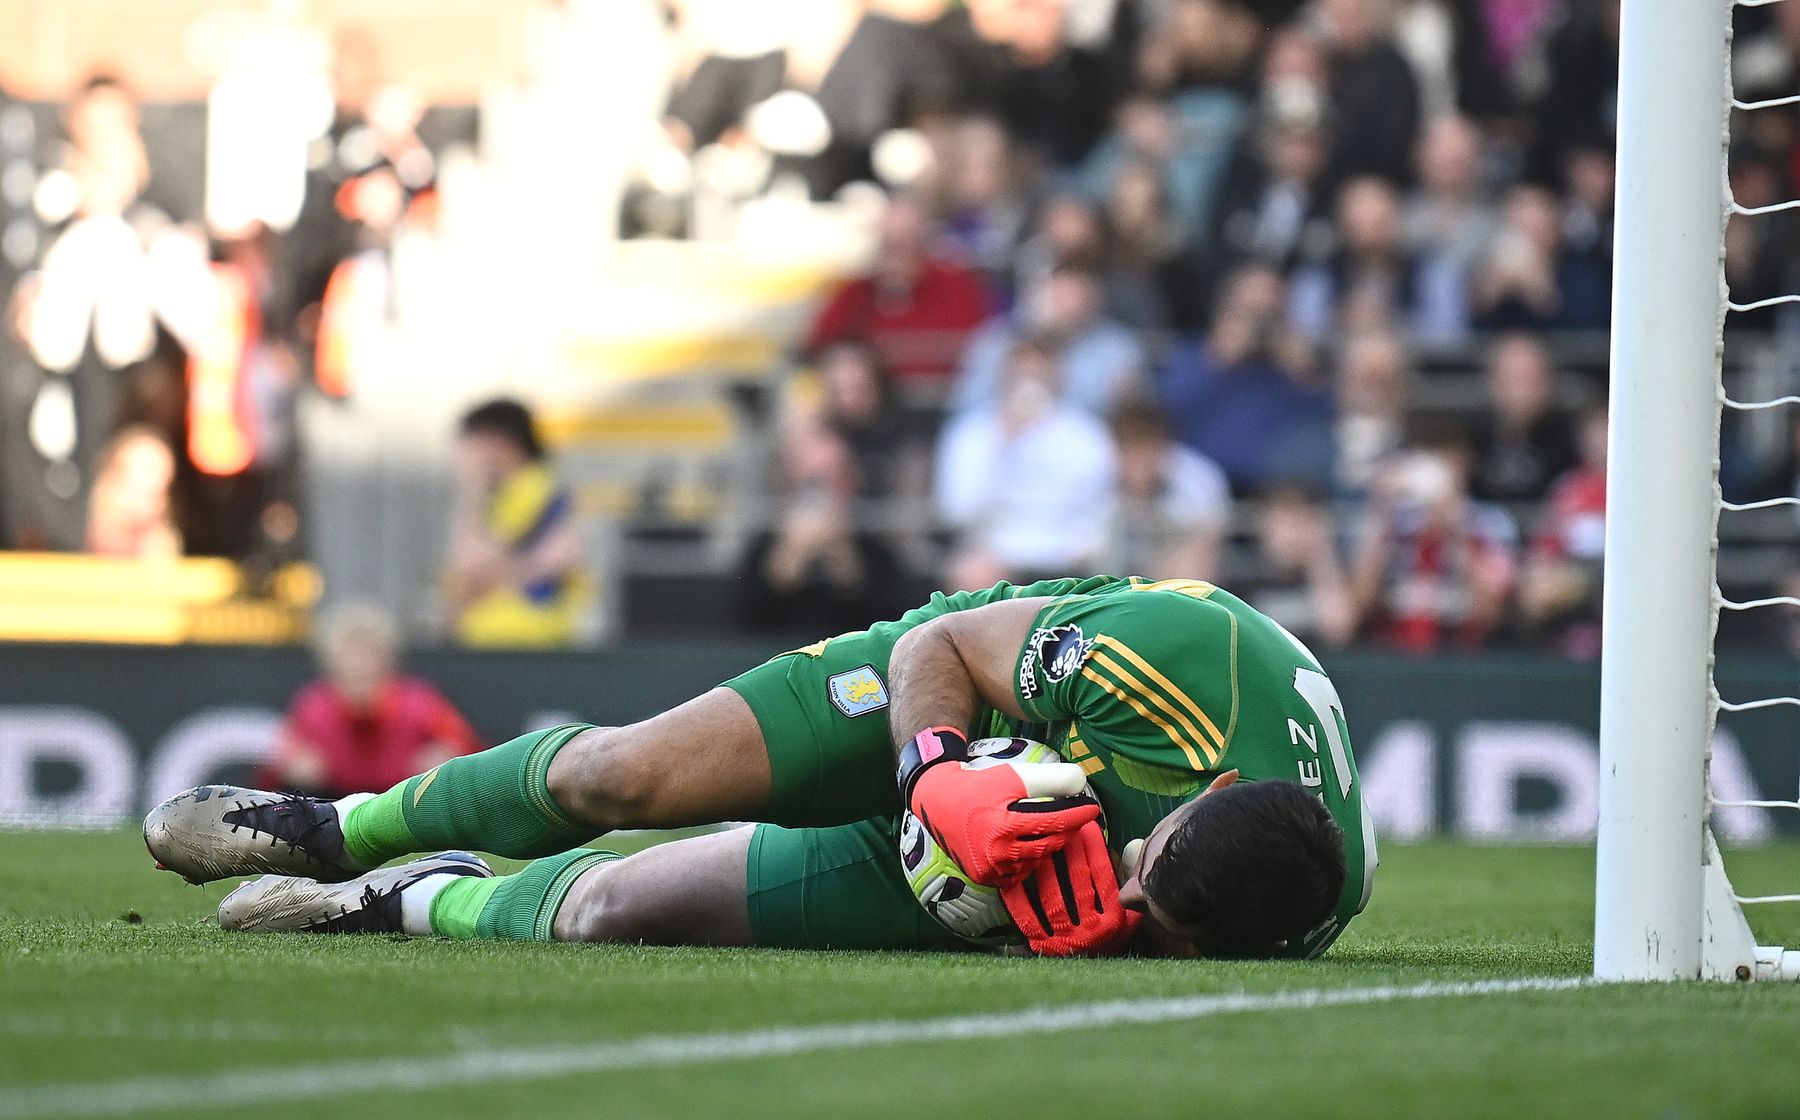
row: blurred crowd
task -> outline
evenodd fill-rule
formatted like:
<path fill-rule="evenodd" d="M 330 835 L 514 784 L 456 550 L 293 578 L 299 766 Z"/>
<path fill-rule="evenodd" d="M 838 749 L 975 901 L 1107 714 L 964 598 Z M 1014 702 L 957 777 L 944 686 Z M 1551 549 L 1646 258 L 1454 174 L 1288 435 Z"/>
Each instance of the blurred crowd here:
<path fill-rule="evenodd" d="M 347 393 L 372 332 L 363 328 L 387 315 L 383 257 L 398 228 L 430 221 L 435 159 L 417 135 L 422 107 L 402 90 L 379 83 L 377 47 L 362 35 L 344 34 L 335 43 L 327 99 L 308 152 L 303 199 L 280 234 L 262 221 L 222 222 L 186 187 L 199 171 L 159 179 L 138 97 L 124 78 L 104 71 L 91 75 L 53 112 L 0 95 L 0 484 L 0 544 L 10 548 L 88 552 L 119 557 L 214 555 L 246 560 L 265 572 L 304 552 L 295 403 L 305 391 L 336 398 Z"/>
<path fill-rule="evenodd" d="M 772 532 L 746 557 L 746 618 L 854 626 L 893 608 L 896 570 L 921 570 L 942 589 L 1094 569 L 1217 579 L 1323 646 L 1364 640 L 1414 652 L 1522 641 L 1589 658 L 1598 652 L 1619 11 L 1617 0 L 974 0 L 963 4 L 806 0 L 803 30 L 771 47 L 700 2 L 674 6 L 687 46 L 657 159 L 677 198 L 646 175 L 625 209 L 628 232 L 674 237 L 720 167 L 729 193 L 797 191 L 840 200 L 876 181 L 887 195 L 870 267 L 827 298 L 800 352 L 811 368 L 783 419 L 774 488 L 785 495 Z M 1751 207 L 1800 195 L 1800 115 L 1788 109 L 1738 115 L 1729 173 L 1738 201 Z M 1730 220 L 1728 282 L 1740 303 L 1800 289 L 1800 234 L 1790 213 Z M 1738 97 L 1789 95 L 1800 87 L 1800 6 L 1778 5 L 1739 20 L 1735 65 Z M 1727 428 L 1727 495 L 1748 499 L 1796 492 L 1800 424 L 1790 440 L 1740 455 Z M 1791 393 L 1800 323 L 1771 309 L 1731 318 L 1731 341 L 1780 355 Z M 675 156 L 688 156 L 691 175 L 665 174 Z"/>
<path fill-rule="evenodd" d="M 621 198 L 620 237 L 721 239 L 736 209 L 773 198 L 871 218 L 869 265 L 826 294 L 801 339 L 770 424 L 772 512 L 750 536 L 733 585 L 744 625 L 801 632 L 848 629 L 905 608 L 923 592 L 1092 570 L 1218 580 L 1323 647 L 1363 641 L 1418 653 L 1515 641 L 1591 658 L 1599 645 L 1619 0 L 782 0 L 664 0 L 671 69 L 665 114 Z M 96 73 L 48 120 L 0 97 L 0 545 L 130 556 L 218 554 L 269 566 L 307 552 L 296 402 L 345 395 L 373 360 L 370 328 L 392 313 L 388 253 L 402 230 L 431 226 L 437 170 L 416 99 L 382 81 L 373 44 L 340 35 L 298 211 L 290 227 L 209 225 L 160 197 L 135 97 L 122 79 Z M 441 581 L 450 632 L 473 644 L 566 644 L 590 595 L 570 498 L 523 404 L 498 399 L 468 413 L 456 437 L 454 509 Z M 1727 173 L 1736 199 L 1749 208 L 1800 196 L 1800 109 L 1735 113 Z M 1800 291 L 1800 213 L 1730 218 L 1726 278 L 1739 303 Z M 1743 100 L 1800 92 L 1800 3 L 1739 9 L 1733 77 Z M 1750 441 L 1728 425 L 1722 463 L 1727 497 L 1749 501 L 1800 490 L 1800 421 Z M 1730 317 L 1726 358 L 1768 354 L 1786 392 L 1800 375 L 1800 319 L 1779 305 Z"/>

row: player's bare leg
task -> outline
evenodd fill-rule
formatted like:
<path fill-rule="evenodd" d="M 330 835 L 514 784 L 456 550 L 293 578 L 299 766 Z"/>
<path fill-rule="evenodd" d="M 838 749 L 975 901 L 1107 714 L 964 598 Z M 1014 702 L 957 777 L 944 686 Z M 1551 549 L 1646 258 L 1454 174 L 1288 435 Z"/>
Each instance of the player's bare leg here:
<path fill-rule="evenodd" d="M 573 820 L 592 827 L 596 834 L 623 828 L 673 828 L 755 818 L 768 805 L 772 790 L 772 771 L 762 733 L 749 705 L 735 692 L 722 686 L 649 720 L 622 727 L 594 728 L 580 733 L 557 753 L 547 773 L 547 786 L 558 807 Z"/>
<path fill-rule="evenodd" d="M 640 943 L 662 945 L 747 946 L 753 943 L 747 898 L 746 865 L 754 827 L 741 827 L 655 846 L 630 857 L 592 867 L 578 878 L 558 909 L 553 926 L 555 941 Z"/>
<path fill-rule="evenodd" d="M 662 828 L 756 817 L 768 806 L 773 775 L 762 733 L 747 702 L 722 686 L 650 720 L 618 728 L 572 726 L 526 735 L 479 754 L 451 760 L 380 795 L 359 795 L 334 802 L 226 787 L 203 787 L 179 795 L 153 810 L 145 822 L 145 841 L 159 864 L 197 883 L 262 871 L 336 883 L 395 858 L 421 851 L 474 849 L 522 859 L 563 853 L 617 828 Z"/>
<path fill-rule="evenodd" d="M 669 945 L 742 946 L 751 944 L 746 868 L 753 828 L 744 827 L 659 845 L 629 857 L 581 849 L 534 862 L 512 876 L 491 877 L 484 863 L 465 853 L 449 853 L 371 872 L 349 883 L 325 884 L 306 878 L 267 876 L 242 885 L 221 902 L 218 919 L 224 928 L 244 932 L 376 933 Z"/>

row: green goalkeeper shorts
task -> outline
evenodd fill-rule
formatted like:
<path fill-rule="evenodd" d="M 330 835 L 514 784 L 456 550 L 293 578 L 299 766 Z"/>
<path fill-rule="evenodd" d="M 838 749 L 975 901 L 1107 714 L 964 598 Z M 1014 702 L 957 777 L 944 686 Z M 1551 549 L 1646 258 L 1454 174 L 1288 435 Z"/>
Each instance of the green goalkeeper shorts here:
<path fill-rule="evenodd" d="M 887 665 L 893 642 L 857 631 L 775 658 L 723 684 L 746 700 L 760 726 L 772 767 L 772 797 L 764 821 L 791 827 L 843 825 L 896 813 L 902 808 L 895 781 L 895 756 L 888 721 Z"/>
<path fill-rule="evenodd" d="M 835 827 L 790 829 L 772 825 L 757 825 L 751 839 L 746 870 L 749 915 L 755 946 L 776 948 L 875 950 L 968 950 L 972 947 L 933 921 L 914 898 L 903 875 L 899 857 L 895 817 L 887 816 Z"/>

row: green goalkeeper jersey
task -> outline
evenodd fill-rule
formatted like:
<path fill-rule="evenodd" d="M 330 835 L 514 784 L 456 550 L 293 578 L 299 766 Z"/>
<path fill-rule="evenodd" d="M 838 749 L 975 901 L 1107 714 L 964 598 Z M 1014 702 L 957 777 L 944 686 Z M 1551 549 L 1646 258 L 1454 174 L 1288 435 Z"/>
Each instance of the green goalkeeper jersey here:
<path fill-rule="evenodd" d="M 1170 811 L 1198 795 L 1217 773 L 1236 768 L 1244 780 L 1290 779 L 1319 796 L 1344 833 L 1347 872 L 1345 888 L 1334 916 L 1295 947 L 1295 956 L 1321 953 L 1367 901 L 1376 862 L 1375 840 L 1365 808 L 1341 703 L 1330 681 L 1308 649 L 1274 621 L 1220 588 L 1200 581 L 1095 578 L 979 592 L 982 598 L 1053 594 L 1017 659 L 1012 680 L 1017 702 L 1032 721 L 1024 724 L 991 713 L 981 732 L 1040 738 L 1085 770 L 1103 806 L 1113 846 L 1144 836 Z"/>

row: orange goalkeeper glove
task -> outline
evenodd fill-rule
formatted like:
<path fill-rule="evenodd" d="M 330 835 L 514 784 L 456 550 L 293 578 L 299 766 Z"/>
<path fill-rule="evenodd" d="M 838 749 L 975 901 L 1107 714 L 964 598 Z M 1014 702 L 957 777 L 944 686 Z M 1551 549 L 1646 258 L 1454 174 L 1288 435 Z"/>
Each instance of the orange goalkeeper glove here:
<path fill-rule="evenodd" d="M 974 882 L 1000 887 L 1026 877 L 1040 861 L 1061 849 L 1077 831 L 1099 819 L 1101 808 L 1092 797 L 1083 795 L 1087 777 L 1079 767 L 1065 763 L 1005 763 L 979 767 L 968 765 L 968 741 L 959 731 L 941 726 L 920 733 L 901 753 L 899 781 L 906 804 L 940 846 Z"/>
<path fill-rule="evenodd" d="M 1002 897 L 1014 921 L 1035 953 L 1048 956 L 1114 955 L 1126 949 L 1144 916 L 1120 905 L 1117 878 L 1098 822 L 1082 826 L 1064 847 L 1039 864 L 1029 876 L 1002 889 Z"/>

